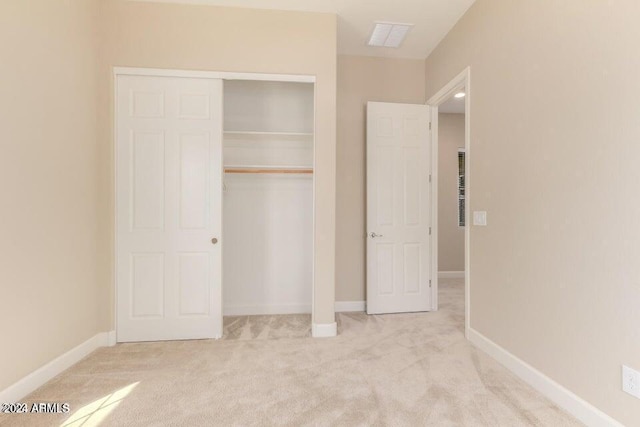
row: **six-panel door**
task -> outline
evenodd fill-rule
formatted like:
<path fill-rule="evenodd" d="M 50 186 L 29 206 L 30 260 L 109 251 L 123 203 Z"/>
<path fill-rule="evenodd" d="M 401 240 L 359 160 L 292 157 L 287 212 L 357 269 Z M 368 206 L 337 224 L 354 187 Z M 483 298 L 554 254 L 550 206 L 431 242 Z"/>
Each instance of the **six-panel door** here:
<path fill-rule="evenodd" d="M 431 296 L 429 280 L 431 275 L 430 230 L 431 195 L 429 177 L 431 168 L 429 122 L 429 106 L 422 105 L 369 102 L 367 108 L 367 310 L 368 314 L 427 311 L 431 310 Z"/>
<path fill-rule="evenodd" d="M 221 255 L 222 251 L 222 80 L 212 79 L 178 78 L 138 76 L 118 76 L 116 108 L 116 204 L 117 338 L 118 342 L 208 338 L 216 338 L 222 335 Z"/>

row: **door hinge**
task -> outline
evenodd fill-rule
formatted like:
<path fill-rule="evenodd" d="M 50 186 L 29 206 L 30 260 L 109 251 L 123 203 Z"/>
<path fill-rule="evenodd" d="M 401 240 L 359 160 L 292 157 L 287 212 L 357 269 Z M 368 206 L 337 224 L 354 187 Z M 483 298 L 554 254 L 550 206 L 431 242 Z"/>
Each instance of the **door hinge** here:
<path fill-rule="evenodd" d="M 432 128 L 432 122 L 429 122 L 429 130 L 433 129 Z"/>
<path fill-rule="evenodd" d="M 430 173 L 429 178 L 429 183 L 433 182 L 432 181 L 432 176 Z"/>
<path fill-rule="evenodd" d="M 429 227 L 429 235 L 433 234 L 432 233 L 432 229 L 433 228 Z"/>
<path fill-rule="evenodd" d="M 431 289 L 432 285 L 432 281 L 430 278 L 429 282 L 429 286 Z"/>

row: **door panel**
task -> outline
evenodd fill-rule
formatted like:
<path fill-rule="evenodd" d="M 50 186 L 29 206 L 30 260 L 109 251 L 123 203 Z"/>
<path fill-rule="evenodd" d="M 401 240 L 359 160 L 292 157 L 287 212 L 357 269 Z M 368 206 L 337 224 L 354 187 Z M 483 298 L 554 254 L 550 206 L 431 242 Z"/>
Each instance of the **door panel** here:
<path fill-rule="evenodd" d="M 207 285 L 209 282 L 209 254 L 205 252 L 201 253 L 183 253 L 179 254 L 179 274 L 178 283 L 180 299 L 179 312 L 179 316 L 192 315 L 208 315 L 210 311 L 209 300 L 209 288 Z"/>
<path fill-rule="evenodd" d="M 369 102 L 367 111 L 367 312 L 371 314 L 380 313 L 427 311 L 431 309 L 430 268 L 431 249 L 430 232 L 431 192 L 429 177 L 431 166 L 431 152 L 429 127 L 429 107 L 424 105 L 377 103 Z"/>
<path fill-rule="evenodd" d="M 421 182 L 421 167 L 422 167 L 419 148 L 403 148 L 403 197 L 404 204 L 403 208 L 404 214 L 404 224 L 407 226 L 415 226 L 419 228 L 422 214 L 421 209 L 421 190 L 423 186 Z"/>
<path fill-rule="evenodd" d="M 116 168 L 117 338 L 118 342 L 206 338 L 220 337 L 222 333 L 221 251 L 222 197 L 222 80 L 135 76 L 117 76 Z M 211 243 L 215 236 L 219 243 Z"/>
<path fill-rule="evenodd" d="M 404 290 L 406 294 L 420 294 L 421 272 L 421 245 L 414 243 L 405 243 L 403 248 L 404 252 L 403 254 L 404 268 Z"/>
<path fill-rule="evenodd" d="M 164 258 L 163 254 L 135 253 L 131 255 L 131 284 L 130 302 L 132 310 L 131 318 L 145 318 L 154 317 L 159 318 L 164 315 Z"/>
<path fill-rule="evenodd" d="M 132 167 L 132 176 L 131 181 L 132 191 L 131 198 L 133 213 L 133 229 L 162 229 L 164 224 L 164 156 L 165 140 L 163 132 L 141 132 L 131 131 L 131 138 L 132 147 L 129 161 Z"/>
<path fill-rule="evenodd" d="M 206 133 L 192 134 L 181 134 L 179 138 L 180 158 L 179 162 L 180 168 L 180 229 L 188 229 L 201 230 L 206 229 L 208 208 L 209 182 L 209 161 L 210 157 L 209 148 L 210 135 Z"/>
<path fill-rule="evenodd" d="M 392 244 L 384 243 L 377 243 L 375 250 L 377 257 L 377 275 L 376 279 L 378 284 L 377 295 L 393 295 L 395 292 L 395 276 L 394 272 L 395 256 L 395 249 Z"/>

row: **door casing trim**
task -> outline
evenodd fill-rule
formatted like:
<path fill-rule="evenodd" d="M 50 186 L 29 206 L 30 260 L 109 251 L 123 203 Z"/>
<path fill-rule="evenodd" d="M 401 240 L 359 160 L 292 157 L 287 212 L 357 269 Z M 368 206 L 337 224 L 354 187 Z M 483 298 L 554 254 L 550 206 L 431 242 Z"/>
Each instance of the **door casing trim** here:
<path fill-rule="evenodd" d="M 432 96 L 427 102 L 431 109 L 432 176 L 432 247 L 436 249 L 432 251 L 432 292 L 433 310 L 436 311 L 438 307 L 438 193 L 438 116 L 439 105 L 451 98 L 458 90 L 465 88 L 465 204 L 465 270 L 464 274 L 465 280 L 465 337 L 469 339 L 471 320 L 471 301 L 470 297 L 471 285 L 470 251 L 471 231 L 470 215 L 471 209 L 471 143 L 470 139 L 471 129 L 471 67 L 467 67 Z"/>

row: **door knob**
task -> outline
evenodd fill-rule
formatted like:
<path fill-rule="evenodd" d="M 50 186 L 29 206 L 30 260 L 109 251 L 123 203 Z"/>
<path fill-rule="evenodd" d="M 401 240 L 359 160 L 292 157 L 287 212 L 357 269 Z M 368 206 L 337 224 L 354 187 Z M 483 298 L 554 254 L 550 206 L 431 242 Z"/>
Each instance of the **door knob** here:
<path fill-rule="evenodd" d="M 376 232 L 372 232 L 369 234 L 371 238 L 382 237 L 383 237 L 383 235 L 375 233 Z"/>
<path fill-rule="evenodd" d="M 212 238 L 211 241 L 212 244 L 216 244 L 218 243 L 218 239 L 216 238 Z"/>

